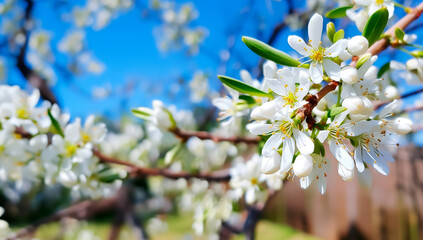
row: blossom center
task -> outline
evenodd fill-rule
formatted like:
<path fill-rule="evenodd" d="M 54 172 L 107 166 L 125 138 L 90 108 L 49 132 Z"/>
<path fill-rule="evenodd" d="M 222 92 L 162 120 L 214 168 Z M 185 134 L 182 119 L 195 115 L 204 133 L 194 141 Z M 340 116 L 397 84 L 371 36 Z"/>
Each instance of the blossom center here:
<path fill-rule="evenodd" d="M 378 5 L 382 5 L 384 2 L 384 0 L 376 0 L 376 4 Z"/>
<path fill-rule="evenodd" d="M 25 108 L 19 108 L 16 110 L 16 114 L 18 118 L 25 119 L 29 118 L 29 114 L 26 110 Z"/>
<path fill-rule="evenodd" d="M 322 62 L 324 54 L 324 49 L 312 49 L 310 54 L 309 56 L 311 60 L 319 62 Z"/>
<path fill-rule="evenodd" d="M 285 105 L 292 105 L 290 106 L 294 105 L 295 102 L 297 102 L 297 98 L 295 94 L 293 92 L 289 92 L 288 95 L 284 96 L 283 95 L 283 99 L 285 103 Z"/>
<path fill-rule="evenodd" d="M 257 185 L 258 181 L 258 179 L 256 178 L 252 178 L 251 181 L 252 185 Z"/>
<path fill-rule="evenodd" d="M 73 156 L 76 152 L 77 148 L 77 146 L 73 144 L 70 144 L 66 146 L 66 156 L 69 157 Z"/>
<path fill-rule="evenodd" d="M 279 128 L 282 132 L 286 136 L 290 137 L 292 133 L 292 131 L 293 123 L 292 123 L 288 121 L 285 121 L 280 124 Z"/>

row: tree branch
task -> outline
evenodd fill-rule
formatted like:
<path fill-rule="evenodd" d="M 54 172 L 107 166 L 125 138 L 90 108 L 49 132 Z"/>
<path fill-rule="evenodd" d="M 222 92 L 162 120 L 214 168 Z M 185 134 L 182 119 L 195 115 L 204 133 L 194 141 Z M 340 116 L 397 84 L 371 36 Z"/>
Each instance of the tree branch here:
<path fill-rule="evenodd" d="M 315 122 L 314 118 L 311 115 L 312 111 L 319 101 L 330 92 L 336 89 L 336 88 L 339 84 L 340 83 L 332 80 L 330 82 L 317 93 L 314 95 L 310 95 L 306 100 L 309 102 L 297 110 L 296 115 L 298 117 L 302 119 L 302 120 L 306 119 L 309 129 L 312 130 Z"/>
<path fill-rule="evenodd" d="M 403 30 L 410 24 L 414 21 L 418 19 L 421 15 L 423 11 L 423 2 L 421 2 L 418 6 L 410 10 L 410 12 L 402 18 L 386 31 L 384 34 L 393 37 L 395 37 L 395 28 L 399 28 Z M 383 38 L 373 44 L 368 50 L 367 53 L 369 53 L 373 55 L 377 55 L 385 49 L 390 45 L 389 40 L 390 39 L 384 38 Z"/>
<path fill-rule="evenodd" d="M 186 179 L 197 178 L 213 182 L 229 181 L 231 177 L 229 173 L 229 169 L 225 169 L 209 173 L 200 173 L 178 172 L 174 172 L 167 169 L 153 169 L 140 167 L 132 163 L 118 159 L 107 156 L 103 154 L 97 150 L 94 150 L 93 152 L 95 156 L 96 156 L 104 163 L 116 164 L 126 166 L 132 169 L 132 174 L 140 176 L 162 176 L 171 179 L 178 179 L 182 178 Z"/>
<path fill-rule="evenodd" d="M 85 219 L 111 206 L 115 205 L 117 201 L 117 197 L 113 195 L 113 197 L 105 199 L 95 201 L 89 200 L 83 201 L 55 213 L 28 226 L 20 230 L 12 236 L 6 240 L 17 240 L 33 233 L 41 226 L 53 222 L 60 221 L 61 219 L 69 217 L 79 219 Z"/>
<path fill-rule="evenodd" d="M 25 59 L 30 37 L 30 33 L 27 27 L 32 24 L 31 15 L 32 15 L 32 11 L 34 7 L 34 2 L 31 0 L 26 0 L 27 5 L 25 9 L 25 15 L 23 25 L 21 31 L 25 37 L 25 41 L 20 50 L 17 59 L 16 65 L 19 70 L 27 81 L 35 88 L 39 89 L 41 97 L 46 100 L 50 101 L 52 103 L 58 103 L 56 98 L 54 94 L 49 87 L 46 80 L 41 77 L 41 76 L 28 66 Z"/>
<path fill-rule="evenodd" d="M 234 143 L 236 143 L 258 144 L 260 140 L 258 137 L 227 137 L 219 136 L 212 134 L 208 132 L 200 131 L 194 132 L 188 131 L 184 131 L 179 129 L 170 130 L 172 133 L 183 141 L 187 141 L 189 138 L 193 137 L 197 137 L 202 140 L 204 140 L 209 139 L 214 141 L 215 142 L 221 142 L 225 141 Z"/>

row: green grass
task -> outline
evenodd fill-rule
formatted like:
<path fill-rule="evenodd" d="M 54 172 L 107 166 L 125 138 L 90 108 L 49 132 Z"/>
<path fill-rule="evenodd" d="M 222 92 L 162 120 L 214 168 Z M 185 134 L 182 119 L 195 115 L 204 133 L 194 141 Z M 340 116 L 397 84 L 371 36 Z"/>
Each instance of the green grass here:
<path fill-rule="evenodd" d="M 287 226 L 264 220 L 259 223 L 257 231 L 258 239 L 275 240 L 283 239 L 290 240 L 317 240 L 318 238 L 298 231 Z M 190 236 L 188 239 L 199 240 L 206 240 L 206 237 L 199 237 L 194 234 L 191 227 L 192 219 L 190 216 L 169 216 L 166 221 L 168 224 L 168 230 L 165 232 L 150 236 L 152 240 L 186 239 L 185 237 Z M 102 240 L 107 239 L 110 229 L 110 223 L 106 222 L 89 222 L 83 225 L 77 230 L 89 230 L 91 231 Z M 53 223 L 42 226 L 36 233 L 36 237 L 41 240 L 54 239 L 58 234 L 60 230 L 60 227 L 58 223 Z M 130 227 L 124 226 L 120 234 L 120 240 L 127 240 L 136 239 L 133 237 Z M 244 235 L 239 235 L 233 238 L 239 240 L 244 239 Z M 65 240 L 73 240 L 76 236 L 68 236 Z"/>

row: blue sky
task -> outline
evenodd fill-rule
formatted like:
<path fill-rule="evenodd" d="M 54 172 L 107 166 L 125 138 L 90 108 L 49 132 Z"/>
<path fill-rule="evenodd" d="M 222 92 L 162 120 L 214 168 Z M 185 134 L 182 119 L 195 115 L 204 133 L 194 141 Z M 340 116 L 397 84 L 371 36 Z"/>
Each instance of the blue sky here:
<path fill-rule="evenodd" d="M 106 69 L 104 73 L 98 76 L 90 75 L 79 76 L 67 79 L 58 73 L 58 84 L 53 88 L 62 106 L 74 116 L 84 117 L 92 113 L 106 116 L 113 119 L 119 119 L 122 114 L 129 114 L 130 107 L 145 106 L 150 106 L 153 99 L 160 99 L 169 104 L 175 104 L 181 108 L 191 108 L 187 92 L 183 90 L 171 96 L 169 92 L 182 76 L 187 82 L 199 68 L 210 74 L 210 85 L 217 90 L 221 84 L 216 77 L 219 73 L 239 78 L 240 67 L 249 69 L 257 64 L 259 58 L 242 43 L 241 36 L 245 35 L 256 37 L 264 41 L 268 39 L 274 25 L 282 20 L 286 10 L 286 5 L 284 1 L 256 0 L 245 0 L 229 1 L 221 0 L 209 1 L 199 0 L 193 2 L 199 13 L 199 18 L 191 25 L 207 27 L 209 34 L 196 57 L 188 57 L 182 49 L 164 53 L 157 49 L 153 31 L 160 23 L 152 13 L 146 18 L 141 17 L 142 7 L 123 12 L 104 29 L 97 31 L 86 29 L 86 41 L 90 50 L 96 58 L 106 65 Z M 63 11 L 59 11 L 52 5 L 51 1 L 37 1 L 35 16 L 39 21 L 41 28 L 50 31 L 53 35 L 52 43 L 54 48 L 65 33 L 72 30 L 71 23 L 60 21 L 60 16 Z M 130 96 L 117 95 L 101 100 L 96 100 L 77 91 L 70 84 L 86 92 L 91 92 L 92 88 L 109 84 L 116 90 L 125 86 L 129 82 L 134 82 L 136 87 Z M 217 55 L 228 47 L 228 36 L 233 37 L 236 41 L 233 53 L 227 65 L 227 70 L 222 72 L 218 70 L 219 63 L 209 55 Z M 288 34 L 302 34 L 288 31 L 283 32 L 277 39 L 273 46 L 293 54 L 286 41 Z M 24 85 L 25 83 L 17 72 L 11 71 L 9 83 Z M 354 25 L 350 25 L 346 30 L 346 37 L 358 33 Z M 377 64 L 380 66 L 386 62 L 387 58 L 381 56 Z M 62 56 L 58 56 L 57 61 L 65 65 L 66 59 Z M 395 57 L 400 60 L 409 58 L 404 54 L 400 54 Z M 404 15 L 403 9 L 395 9 L 398 15 Z M 406 102 L 413 102 L 416 98 L 411 98 Z M 75 1 L 81 6 L 84 1 Z M 203 54 L 201 49 L 206 51 L 210 54 Z M 176 1 L 181 4 L 187 1 Z M 341 23 L 336 21 L 337 27 Z"/>

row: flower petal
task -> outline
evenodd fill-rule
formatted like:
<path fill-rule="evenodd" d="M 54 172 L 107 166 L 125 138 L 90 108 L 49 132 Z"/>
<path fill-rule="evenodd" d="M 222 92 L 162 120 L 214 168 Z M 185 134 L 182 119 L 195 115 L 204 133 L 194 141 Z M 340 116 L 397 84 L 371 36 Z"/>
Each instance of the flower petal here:
<path fill-rule="evenodd" d="M 299 53 L 304 56 L 309 56 L 309 52 L 310 47 L 306 45 L 305 41 L 300 37 L 294 35 L 290 35 L 288 38 L 288 44 L 295 50 Z"/>
<path fill-rule="evenodd" d="M 339 162 L 341 164 L 347 169 L 349 170 L 353 170 L 354 168 L 354 161 L 353 159 L 346 149 L 342 148 L 344 147 L 340 145 L 342 144 L 336 144 L 336 141 L 333 140 L 329 142 L 329 147 L 331 151 Z"/>
<path fill-rule="evenodd" d="M 253 122 L 255 123 L 251 123 L 246 126 L 247 128 L 250 132 L 251 133 L 255 135 L 259 135 L 268 133 L 274 131 L 278 128 L 276 125 L 272 124 L 265 124 L 257 122 Z"/>
<path fill-rule="evenodd" d="M 293 132 L 296 143 L 297 148 L 299 149 L 300 153 L 306 155 L 310 155 L 314 150 L 314 143 L 309 136 L 307 136 L 304 132 L 297 130 L 299 129 L 294 129 L 294 131 Z"/>
<path fill-rule="evenodd" d="M 293 158 L 295 151 L 295 141 L 291 138 L 286 138 L 283 142 L 282 161 L 281 166 L 281 170 L 284 171 L 288 170 L 292 163 Z"/>
<path fill-rule="evenodd" d="M 363 172 L 365 168 L 362 157 L 363 151 L 363 149 L 361 145 L 359 146 L 355 149 L 354 158 L 355 156 L 355 158 L 357 170 L 360 172 Z"/>
<path fill-rule="evenodd" d="M 330 78 L 333 80 L 338 81 L 340 80 L 340 71 L 341 67 L 337 64 L 331 60 L 327 59 L 323 59 L 323 66 L 325 71 L 329 77 Z"/>
<path fill-rule="evenodd" d="M 309 69 L 309 73 L 311 78 L 314 83 L 319 84 L 323 79 L 323 68 L 321 64 L 320 63 L 312 62 Z"/>
<path fill-rule="evenodd" d="M 323 17 L 320 15 L 316 13 L 311 18 L 309 22 L 308 29 L 308 33 L 310 42 L 313 47 L 318 48 L 319 44 L 320 44 L 323 28 Z"/>
<path fill-rule="evenodd" d="M 322 144 L 324 141 L 325 141 L 329 133 L 329 131 L 327 130 L 322 130 L 318 133 L 317 138 Z"/>
<path fill-rule="evenodd" d="M 326 57 L 336 57 L 340 55 L 347 47 L 348 43 L 348 40 L 344 39 L 340 39 L 342 40 L 339 40 L 331 46 L 325 50 L 325 53 Z"/>
<path fill-rule="evenodd" d="M 271 155 L 273 151 L 277 151 L 283 140 L 282 139 L 282 134 L 278 133 L 277 133 L 273 135 L 268 139 L 263 147 L 262 151 L 262 155 L 266 156 L 270 156 Z"/>

